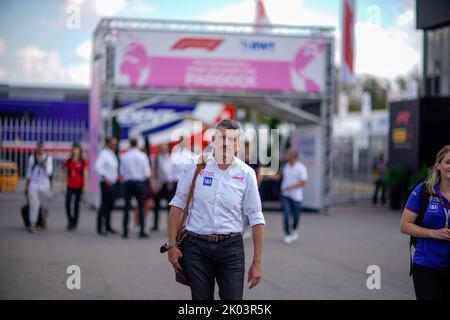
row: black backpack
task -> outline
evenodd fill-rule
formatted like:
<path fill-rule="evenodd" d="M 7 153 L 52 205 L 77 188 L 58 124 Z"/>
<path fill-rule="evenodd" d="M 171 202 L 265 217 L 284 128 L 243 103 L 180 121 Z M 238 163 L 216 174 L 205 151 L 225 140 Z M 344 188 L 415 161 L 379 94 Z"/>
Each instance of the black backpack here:
<path fill-rule="evenodd" d="M 424 226 L 424 216 L 428 206 L 430 195 L 428 189 L 424 183 L 423 187 L 420 193 L 420 207 L 417 219 L 415 221 L 415 225 L 422 227 Z M 410 251 L 410 277 L 412 274 L 412 253 L 411 248 L 413 247 L 415 248 L 417 244 L 417 238 L 413 236 L 410 236 L 410 241 L 409 245 Z"/>

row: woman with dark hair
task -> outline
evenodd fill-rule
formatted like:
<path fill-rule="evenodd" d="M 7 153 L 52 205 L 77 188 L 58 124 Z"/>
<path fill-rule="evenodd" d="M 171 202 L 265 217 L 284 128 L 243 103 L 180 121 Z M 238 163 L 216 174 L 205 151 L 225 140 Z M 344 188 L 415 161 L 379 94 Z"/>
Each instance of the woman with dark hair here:
<path fill-rule="evenodd" d="M 449 224 L 450 204 L 450 145 L 446 145 L 438 152 L 435 163 L 426 181 L 419 184 L 410 195 L 403 212 L 401 223 L 401 231 L 416 239 L 415 250 L 412 262 L 412 275 L 417 300 L 450 300 L 450 228 Z"/>
<path fill-rule="evenodd" d="M 64 164 L 62 178 L 62 192 L 66 194 L 65 202 L 68 221 L 67 230 L 71 231 L 77 228 L 79 212 L 79 205 L 82 193 L 86 192 L 87 170 L 87 161 L 83 159 L 81 146 L 76 143 L 72 146 L 70 158 L 65 161 Z M 73 212 L 72 209 L 72 202 L 74 202 L 73 207 Z M 73 197 L 75 201 L 72 201 Z"/>

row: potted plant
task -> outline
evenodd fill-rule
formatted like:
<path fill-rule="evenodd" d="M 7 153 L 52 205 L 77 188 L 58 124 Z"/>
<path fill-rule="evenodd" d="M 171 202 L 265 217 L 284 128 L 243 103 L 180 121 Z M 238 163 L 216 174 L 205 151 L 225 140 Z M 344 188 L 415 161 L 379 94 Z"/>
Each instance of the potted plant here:
<path fill-rule="evenodd" d="M 429 169 L 426 165 L 423 165 L 421 169 L 418 171 L 411 177 L 408 190 L 408 194 L 412 192 L 417 185 L 426 180 L 428 175 Z"/>
<path fill-rule="evenodd" d="M 388 189 L 389 199 L 389 207 L 392 209 L 397 210 L 402 207 L 402 196 L 407 187 L 407 175 L 406 168 L 402 165 L 395 165 L 389 167 L 386 174 L 385 178 L 385 182 Z"/>

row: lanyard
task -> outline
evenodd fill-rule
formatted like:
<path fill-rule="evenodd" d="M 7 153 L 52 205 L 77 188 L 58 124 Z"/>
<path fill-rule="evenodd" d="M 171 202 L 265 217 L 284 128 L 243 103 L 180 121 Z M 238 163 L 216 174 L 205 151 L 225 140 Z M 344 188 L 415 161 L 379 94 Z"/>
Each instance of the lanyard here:
<path fill-rule="evenodd" d="M 447 208 L 444 204 L 444 202 L 441 197 L 440 192 L 439 190 L 438 192 L 438 197 L 442 207 L 443 208 L 446 219 L 445 226 L 447 228 L 449 228 L 449 226 L 450 204 Z"/>

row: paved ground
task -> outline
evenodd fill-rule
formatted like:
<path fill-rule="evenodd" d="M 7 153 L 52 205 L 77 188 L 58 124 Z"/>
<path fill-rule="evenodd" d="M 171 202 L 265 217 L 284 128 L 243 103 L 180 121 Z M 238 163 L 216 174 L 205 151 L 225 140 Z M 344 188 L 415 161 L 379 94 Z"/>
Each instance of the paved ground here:
<path fill-rule="evenodd" d="M 120 236 L 98 237 L 95 232 L 95 213 L 83 205 L 79 230 L 73 233 L 65 231 L 66 220 L 61 198 L 50 204 L 49 230 L 30 234 L 22 227 L 19 211 L 22 204 L 20 197 L 0 195 L 0 299 L 190 299 L 189 289 L 175 283 L 173 272 L 167 261 L 166 255 L 159 254 L 159 246 L 166 238 L 165 229 L 153 234 L 150 240 L 138 240 L 134 231 L 130 239 L 124 241 Z M 246 288 L 245 299 L 414 299 L 412 282 L 408 275 L 408 238 L 399 232 L 399 221 L 400 213 L 364 205 L 342 206 L 332 207 L 330 215 L 303 214 L 300 239 L 295 244 L 287 245 L 282 243 L 280 212 L 271 212 L 266 214 L 267 223 L 264 256 L 264 278 L 261 284 L 251 291 Z M 74 264 L 81 267 L 81 290 L 68 290 L 65 285 L 67 267 Z M 381 290 L 368 290 L 366 286 L 366 270 L 369 265 L 378 265 L 381 269 Z M 252 261 L 252 240 L 246 240 L 247 265 Z M 113 226 L 119 230 L 122 215 L 118 210 L 114 215 Z"/>

